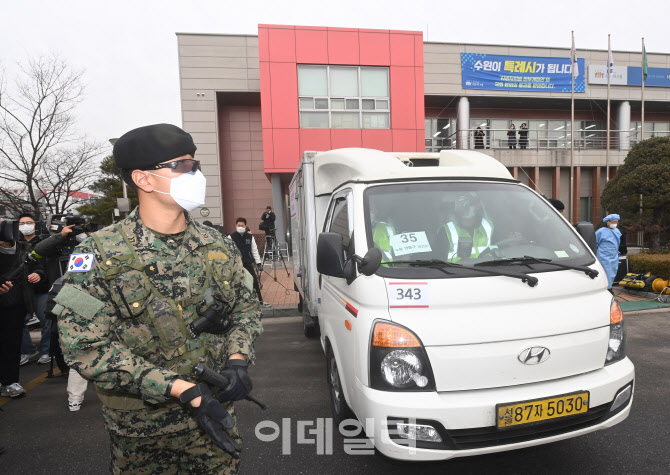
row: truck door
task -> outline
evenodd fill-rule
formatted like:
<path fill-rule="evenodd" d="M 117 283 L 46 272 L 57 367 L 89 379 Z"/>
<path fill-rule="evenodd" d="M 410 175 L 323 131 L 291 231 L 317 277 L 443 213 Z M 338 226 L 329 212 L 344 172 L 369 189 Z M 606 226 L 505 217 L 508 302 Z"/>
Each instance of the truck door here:
<path fill-rule="evenodd" d="M 322 300 L 319 310 L 319 320 L 322 331 L 330 340 L 337 363 L 345 394 L 350 390 L 354 373 L 355 342 L 354 333 L 353 316 L 346 310 L 347 302 L 351 302 L 351 287 L 347 283 L 346 279 L 322 275 Z M 343 190 L 334 196 L 327 216 L 324 231 L 342 235 L 345 252 L 348 256 L 350 246 L 353 228 L 353 198 L 351 190 Z"/>

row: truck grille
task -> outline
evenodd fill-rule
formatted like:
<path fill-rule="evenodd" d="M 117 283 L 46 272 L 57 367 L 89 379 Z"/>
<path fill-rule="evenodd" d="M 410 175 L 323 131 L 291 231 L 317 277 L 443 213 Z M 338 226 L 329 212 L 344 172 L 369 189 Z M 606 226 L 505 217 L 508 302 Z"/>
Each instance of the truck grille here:
<path fill-rule="evenodd" d="M 470 429 L 446 430 L 448 436 L 456 450 L 472 449 L 517 443 L 553 436 L 586 428 L 601 423 L 607 412 L 609 404 L 605 404 L 591 409 L 585 414 L 531 426 L 500 430 L 495 427 L 486 427 Z"/>

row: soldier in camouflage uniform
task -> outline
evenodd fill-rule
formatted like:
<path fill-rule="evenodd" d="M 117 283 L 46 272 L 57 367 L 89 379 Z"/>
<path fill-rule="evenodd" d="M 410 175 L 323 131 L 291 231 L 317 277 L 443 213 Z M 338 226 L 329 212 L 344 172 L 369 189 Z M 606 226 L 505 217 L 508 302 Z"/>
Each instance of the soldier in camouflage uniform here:
<path fill-rule="evenodd" d="M 254 361 L 253 342 L 262 331 L 260 305 L 253 292 L 251 276 L 244 269 L 237 247 L 215 230 L 199 224 L 187 213 L 204 202 L 204 179 L 194 158 L 195 148 L 191 136 L 176 126 L 162 124 L 135 129 L 117 140 L 113 154 L 125 180 L 137 191 L 141 204 L 125 219 L 98 232 L 79 245 L 70 259 L 65 285 L 55 300 L 63 351 L 70 366 L 94 383 L 103 405 L 103 418 L 111 440 L 111 470 L 115 473 L 237 473 L 240 438 L 235 426 L 233 401 L 244 398 L 252 388 L 246 367 Z M 217 302 L 226 308 L 229 323 L 195 336 L 187 327 Z M 196 380 L 191 369 L 200 362 L 221 373 L 230 383 L 219 392 Z"/>

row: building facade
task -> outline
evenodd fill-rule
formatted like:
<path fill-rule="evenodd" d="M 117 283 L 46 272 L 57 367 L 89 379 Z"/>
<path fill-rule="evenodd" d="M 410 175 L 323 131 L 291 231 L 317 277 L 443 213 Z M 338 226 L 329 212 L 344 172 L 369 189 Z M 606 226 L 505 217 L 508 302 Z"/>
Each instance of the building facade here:
<path fill-rule="evenodd" d="M 610 77 L 610 122 L 608 140 L 606 51 L 578 50 L 578 72 L 572 71 L 569 49 L 423 42 L 422 32 L 272 25 L 258 25 L 258 35 L 218 35 L 177 33 L 179 56 L 183 128 L 193 135 L 208 183 L 207 199 L 202 216 L 231 230 L 237 217 L 244 216 L 254 231 L 267 204 L 276 211 L 278 236 L 285 236 L 288 201 L 286 188 L 304 150 L 362 147 L 401 152 L 437 151 L 448 148 L 477 149 L 496 158 L 518 179 L 548 197 L 561 199 L 566 205 L 566 216 L 573 221 L 598 221 L 603 214 L 600 204 L 601 190 L 623 162 L 630 147 L 644 137 L 670 134 L 670 55 L 648 54 L 649 75 L 646 82 L 644 128 L 641 113 L 641 53 L 614 51 L 615 68 Z M 574 134 L 571 128 L 571 100 L 572 80 L 574 84 Z M 574 197 L 572 209 L 568 209 L 571 180 Z M 514 145 L 508 132 L 514 123 Z M 520 124 L 526 124 L 525 132 L 519 134 Z"/>

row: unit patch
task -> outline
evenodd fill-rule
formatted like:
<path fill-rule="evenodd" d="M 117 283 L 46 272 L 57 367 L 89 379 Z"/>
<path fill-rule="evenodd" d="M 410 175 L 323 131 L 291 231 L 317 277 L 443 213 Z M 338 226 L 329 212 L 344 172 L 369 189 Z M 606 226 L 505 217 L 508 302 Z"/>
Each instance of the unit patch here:
<path fill-rule="evenodd" d="M 68 263 L 67 268 L 67 272 L 86 272 L 90 271 L 93 266 L 95 262 L 95 255 L 92 253 L 79 253 L 77 254 L 71 254 Z"/>

